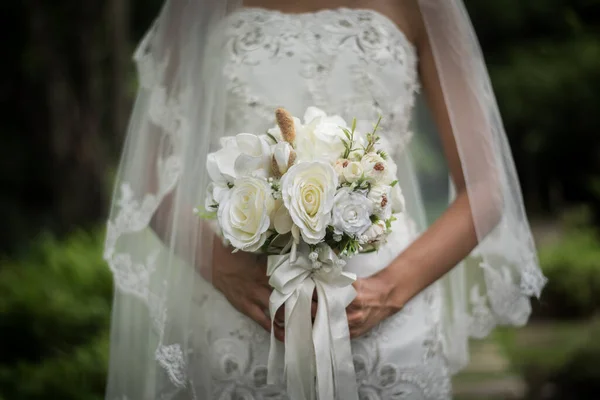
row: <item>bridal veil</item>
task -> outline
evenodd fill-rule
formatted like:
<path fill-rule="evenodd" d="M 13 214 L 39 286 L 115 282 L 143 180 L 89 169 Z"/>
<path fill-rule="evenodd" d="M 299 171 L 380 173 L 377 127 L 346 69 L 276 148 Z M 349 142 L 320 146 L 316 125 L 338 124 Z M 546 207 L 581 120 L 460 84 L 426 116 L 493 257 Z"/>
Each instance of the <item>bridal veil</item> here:
<path fill-rule="evenodd" d="M 204 203 L 204 193 L 209 180 L 205 165 L 207 154 L 217 149 L 221 137 L 232 134 L 225 131 L 226 91 L 222 76 L 225 44 L 223 31 L 229 14 L 241 6 L 239 0 L 167 0 L 156 20 L 139 45 L 134 56 L 138 71 L 139 87 L 116 180 L 114 199 L 108 224 L 104 256 L 114 275 L 115 289 L 111 336 L 111 352 L 107 400 L 166 399 L 205 399 L 206 395 L 195 392 L 199 386 L 206 387 L 210 361 L 195 353 L 198 338 L 192 344 L 193 328 L 198 322 L 191 303 L 202 298 L 202 293 L 196 293 L 194 282 L 200 279 L 210 281 L 213 232 L 208 224 L 200 222 L 191 210 Z M 539 269 L 533 240 L 525 213 L 517 176 L 506 136 L 479 45 L 462 0 L 419 0 L 420 13 L 427 31 L 461 163 L 479 244 L 469 257 L 444 277 L 444 351 L 455 372 L 468 363 L 468 339 L 485 337 L 497 324 L 523 325 L 531 312 L 530 297 L 539 295 L 545 280 Z M 413 200 L 412 210 L 423 231 L 440 208 L 452 202 L 453 186 L 435 139 L 437 135 L 425 99 L 419 99 L 414 115 L 414 146 L 412 158 L 434 158 L 437 166 L 419 175 L 422 193 L 408 193 Z M 211 324 L 211 319 L 219 317 L 219 308 L 215 306 L 200 324 Z"/>

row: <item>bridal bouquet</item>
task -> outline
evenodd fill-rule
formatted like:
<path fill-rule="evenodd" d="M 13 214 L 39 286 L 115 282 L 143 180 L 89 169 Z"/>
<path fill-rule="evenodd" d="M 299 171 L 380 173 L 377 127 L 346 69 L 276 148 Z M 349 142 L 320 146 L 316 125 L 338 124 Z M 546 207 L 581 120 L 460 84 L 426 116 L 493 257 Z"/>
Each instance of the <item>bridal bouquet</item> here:
<path fill-rule="evenodd" d="M 349 127 L 340 116 L 329 116 L 319 109 L 311 107 L 306 110 L 303 121 L 290 115 L 284 108 L 275 110 L 276 126 L 263 135 L 244 133 L 221 139 L 221 149 L 208 155 L 207 167 L 211 180 L 207 190 L 204 215 L 208 213 L 216 217 L 221 235 L 235 250 L 268 254 L 268 272 L 273 290 L 270 303 L 271 317 L 284 303 L 286 308 L 285 368 L 289 395 L 293 398 L 312 398 L 316 388 L 320 399 L 356 398 L 356 390 L 345 309 L 356 295 L 352 285 L 357 276 L 343 270 L 347 259 L 361 252 L 376 251 L 390 232 L 395 213 L 403 212 L 404 201 L 396 176 L 396 165 L 380 147 L 379 120 L 368 133 L 357 129 L 356 119 Z M 269 364 L 269 381 L 273 383 L 277 369 L 277 346 L 272 334 Z M 310 306 L 315 289 L 319 300 L 316 320 L 311 324 Z"/>

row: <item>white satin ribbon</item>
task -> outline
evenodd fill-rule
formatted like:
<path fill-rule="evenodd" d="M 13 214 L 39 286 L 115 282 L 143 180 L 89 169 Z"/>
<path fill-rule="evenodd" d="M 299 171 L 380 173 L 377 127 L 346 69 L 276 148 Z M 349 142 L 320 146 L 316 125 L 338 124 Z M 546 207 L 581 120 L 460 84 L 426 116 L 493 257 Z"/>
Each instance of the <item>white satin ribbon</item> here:
<path fill-rule="evenodd" d="M 358 400 L 358 392 L 351 350 L 349 333 L 345 309 L 356 296 L 352 283 L 356 280 L 356 275 L 342 270 L 342 262 L 328 245 L 319 245 L 318 250 L 318 260 L 310 261 L 307 251 L 295 253 L 295 245 L 290 254 L 269 256 L 267 273 L 270 277 L 269 283 L 274 289 L 270 298 L 270 311 L 272 323 L 278 309 L 285 304 L 285 349 L 283 361 L 283 369 L 286 380 L 288 394 L 292 400 L 314 400 L 316 394 L 319 400 Z M 281 369 L 280 343 L 277 342 L 272 331 L 268 368 L 268 384 L 276 384 L 277 374 Z M 312 294 L 316 288 L 318 298 L 318 304 L 314 327 L 311 321 Z"/>

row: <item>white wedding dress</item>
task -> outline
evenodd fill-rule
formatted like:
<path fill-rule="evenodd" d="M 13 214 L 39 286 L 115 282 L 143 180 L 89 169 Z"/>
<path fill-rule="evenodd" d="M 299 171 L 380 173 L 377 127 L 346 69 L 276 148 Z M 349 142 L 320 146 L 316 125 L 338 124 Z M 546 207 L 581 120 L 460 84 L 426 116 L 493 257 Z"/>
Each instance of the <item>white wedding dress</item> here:
<path fill-rule="evenodd" d="M 227 40 L 228 61 L 225 71 L 228 94 L 227 130 L 229 134 L 249 131 L 259 133 L 273 126 L 273 109 L 283 106 L 295 115 L 302 116 L 307 107 L 316 106 L 331 114 L 337 114 L 349 121 L 354 117 L 375 122 L 380 114 L 383 118 L 381 131 L 386 143 L 386 149 L 399 165 L 399 181 L 407 197 L 407 214 L 396 222 L 388 243 L 379 252 L 357 256 L 349 262 L 348 269 L 360 276 L 371 275 L 385 267 L 419 234 L 422 218 L 416 181 L 408 154 L 403 153 L 411 138 L 409 127 L 416 94 L 419 88 L 416 50 L 395 24 L 385 16 L 371 10 L 339 9 L 299 14 L 288 14 L 257 8 L 242 8 L 228 17 Z M 444 353 L 441 334 L 442 312 L 442 286 L 434 284 L 411 300 L 402 311 L 383 322 L 365 336 L 352 341 L 352 349 L 359 388 L 359 398 L 372 400 L 417 399 L 443 400 L 451 397 L 450 373 Z M 189 374 L 197 373 L 195 381 L 205 382 L 206 388 L 196 388 L 198 393 L 211 393 L 211 399 L 287 399 L 284 388 L 266 384 L 269 334 L 250 319 L 236 311 L 209 283 L 199 280 L 192 314 L 198 318 L 193 334 L 197 358 L 202 365 L 189 365 Z"/>

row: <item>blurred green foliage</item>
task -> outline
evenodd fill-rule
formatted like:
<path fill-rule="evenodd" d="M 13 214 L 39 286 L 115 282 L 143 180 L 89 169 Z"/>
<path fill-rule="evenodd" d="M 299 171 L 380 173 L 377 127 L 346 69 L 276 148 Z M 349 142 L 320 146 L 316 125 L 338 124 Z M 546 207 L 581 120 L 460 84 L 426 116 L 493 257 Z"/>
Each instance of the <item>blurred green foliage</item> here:
<path fill-rule="evenodd" d="M 557 244 L 541 249 L 540 254 L 540 262 L 549 281 L 536 311 L 538 315 L 547 318 L 574 319 L 590 317 L 600 312 L 600 234 L 591 227 L 569 229 L 564 238 Z"/>
<path fill-rule="evenodd" d="M 600 232 L 590 225 L 590 211 L 586 208 L 580 208 L 565 214 L 561 222 L 565 230 L 558 241 L 547 245 L 540 249 L 540 263 L 549 281 L 542 294 L 541 301 L 534 310 L 537 322 L 521 330 L 500 330 L 496 336 L 507 354 L 513 370 L 525 379 L 528 389 L 527 400 L 586 400 L 597 399 L 600 392 L 600 343 L 597 338 L 600 333 L 600 320 L 596 318 L 600 313 Z"/>
<path fill-rule="evenodd" d="M 596 320 L 592 322 L 560 323 L 554 322 L 548 325 L 541 325 L 530 327 L 523 331 L 505 330 L 496 335 L 511 363 L 511 369 L 524 378 L 528 388 L 526 396 L 526 400 L 597 400 L 600 387 L 600 342 L 596 339 L 600 333 L 600 321 Z"/>
<path fill-rule="evenodd" d="M 484 51 L 521 180 L 524 194 L 530 213 L 558 213 L 565 204 L 582 202 L 592 205 L 597 219 L 600 215 L 600 135 L 600 118 L 597 110 L 600 103 L 600 0 L 508 0 L 500 2 L 465 0 Z"/>
<path fill-rule="evenodd" d="M 49 235 L 36 240 L 21 257 L 1 260 L 0 265 L 0 329 L 2 336 L 0 343 L 0 398 L 25 400 L 32 399 L 100 399 L 104 391 L 108 352 L 108 330 L 112 292 L 112 278 L 101 257 L 102 235 L 79 232 L 60 242 Z"/>

